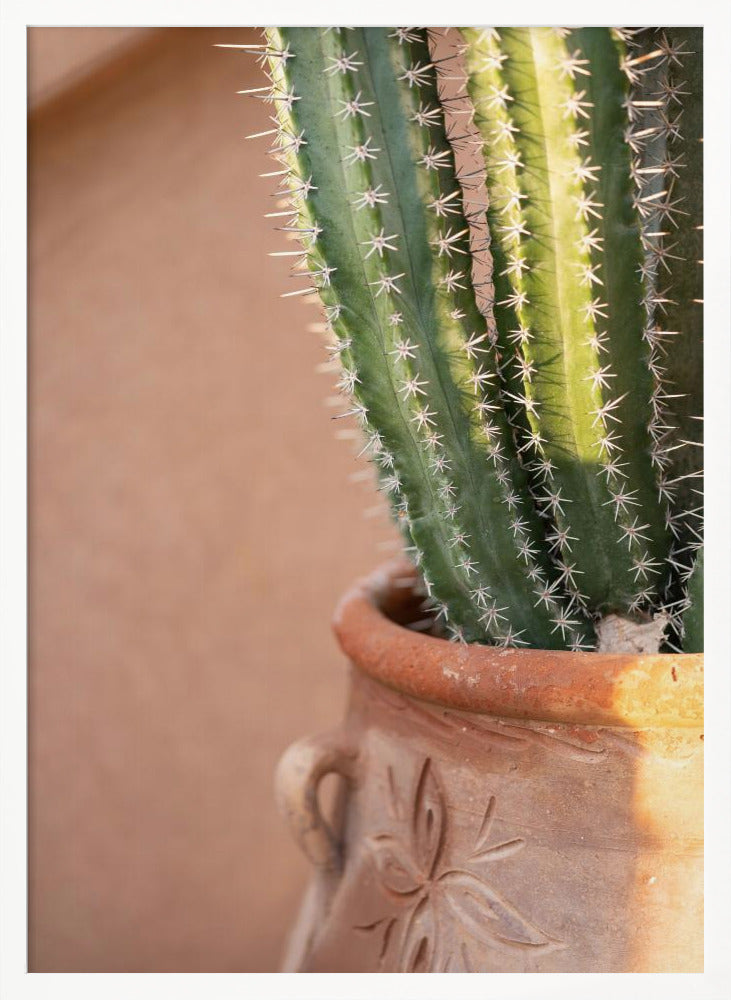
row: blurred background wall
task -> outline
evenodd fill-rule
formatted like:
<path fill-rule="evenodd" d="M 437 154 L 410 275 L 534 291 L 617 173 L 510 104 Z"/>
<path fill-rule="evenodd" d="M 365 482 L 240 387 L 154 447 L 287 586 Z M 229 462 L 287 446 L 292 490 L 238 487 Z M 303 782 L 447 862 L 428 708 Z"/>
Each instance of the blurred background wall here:
<path fill-rule="evenodd" d="M 269 107 L 234 92 L 263 82 L 254 58 L 213 43 L 259 41 L 252 29 L 33 29 L 29 30 L 30 242 L 30 971 L 274 971 L 309 871 L 274 808 L 272 769 L 289 741 L 337 724 L 344 706 L 346 667 L 328 628 L 333 606 L 348 583 L 389 555 L 387 521 L 362 516 L 375 502 L 372 492 L 347 480 L 359 466 L 348 443 L 335 439 L 326 400 L 332 381 L 313 372 L 326 356 L 319 338 L 305 328 L 319 317 L 313 307 L 278 295 L 295 287 L 285 265 L 265 252 L 288 247 L 262 214 L 274 207 L 265 140 L 244 142 L 244 134 L 267 128 Z"/>

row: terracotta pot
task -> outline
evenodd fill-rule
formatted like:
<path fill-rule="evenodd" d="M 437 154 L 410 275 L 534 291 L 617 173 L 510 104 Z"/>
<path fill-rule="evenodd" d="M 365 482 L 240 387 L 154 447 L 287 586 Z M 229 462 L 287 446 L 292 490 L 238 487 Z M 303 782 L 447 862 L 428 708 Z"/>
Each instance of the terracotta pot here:
<path fill-rule="evenodd" d="M 342 730 L 297 743 L 284 754 L 277 773 L 278 798 L 293 834 L 316 868 L 283 964 L 285 971 L 702 972 L 702 848 L 702 656 L 565 653 L 456 645 L 399 625 L 417 618 L 409 569 L 393 565 L 356 586 L 340 604 L 333 627 L 353 666 L 350 703 Z M 330 771 L 343 777 L 334 817 L 326 822 L 318 804 L 318 782 Z"/>

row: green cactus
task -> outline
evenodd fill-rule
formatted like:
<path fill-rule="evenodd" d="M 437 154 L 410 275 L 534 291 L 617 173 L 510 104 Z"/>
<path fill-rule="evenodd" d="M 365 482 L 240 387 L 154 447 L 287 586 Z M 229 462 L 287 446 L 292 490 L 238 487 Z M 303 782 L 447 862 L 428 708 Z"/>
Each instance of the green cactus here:
<path fill-rule="evenodd" d="M 427 30 L 268 28 L 262 52 L 268 59 L 276 127 L 273 153 L 281 165 L 285 228 L 301 237 L 293 271 L 306 282 L 291 295 L 317 290 L 324 306 L 332 353 L 342 366 L 338 388 L 353 401 L 348 412 L 361 424 L 379 479 L 440 617 L 453 639 L 561 649 L 594 649 L 594 622 L 609 611 L 640 619 L 661 608 L 671 617 L 670 649 L 689 626 L 687 586 L 701 534 L 697 488 L 696 423 L 700 362 L 699 199 L 684 165 L 700 158 L 700 30 L 522 29 L 463 29 L 467 87 L 484 153 L 488 205 L 486 217 L 468 211 L 453 148 L 467 136 L 443 108 Z M 675 105 L 687 97 L 677 69 L 688 60 L 692 113 L 681 129 Z M 472 265 L 491 271 L 487 297 L 477 302 Z M 671 376 L 685 389 L 680 407 L 668 382 Z"/>

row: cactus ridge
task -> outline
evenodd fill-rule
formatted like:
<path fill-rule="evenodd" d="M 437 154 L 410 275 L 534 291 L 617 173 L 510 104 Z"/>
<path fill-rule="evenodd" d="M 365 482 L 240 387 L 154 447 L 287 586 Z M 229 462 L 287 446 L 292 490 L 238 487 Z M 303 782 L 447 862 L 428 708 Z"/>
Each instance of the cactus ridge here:
<path fill-rule="evenodd" d="M 475 247 L 475 213 L 467 213 L 466 179 L 455 164 L 455 149 L 471 137 L 445 118 L 429 36 L 424 28 L 269 29 L 258 51 L 266 60 L 272 88 L 253 94 L 272 103 L 274 175 L 290 207 L 274 214 L 303 247 L 283 253 L 305 285 L 284 294 L 320 297 L 346 412 L 366 435 L 366 448 L 434 606 L 454 640 L 575 649 L 594 648 L 593 619 L 611 610 L 638 615 L 664 602 L 682 639 L 689 577 L 701 529 L 683 491 L 698 469 L 677 464 L 688 421 L 670 424 L 671 394 L 663 367 L 672 337 L 655 326 L 657 308 L 672 308 L 657 282 L 660 268 L 680 268 L 680 256 L 658 235 L 660 221 L 678 210 L 661 181 L 680 161 L 672 128 L 661 141 L 642 127 L 642 115 L 657 108 L 645 92 L 662 85 L 669 103 L 681 97 L 682 85 L 668 68 L 679 50 L 647 56 L 648 36 L 605 29 L 463 29 L 468 89 L 484 151 L 488 201 L 486 238 Z M 478 253 L 491 271 L 493 283 L 479 307 L 471 268 Z M 648 81 L 660 63 L 666 76 Z"/>
<path fill-rule="evenodd" d="M 679 649 L 685 628 L 683 615 L 689 604 L 688 584 L 703 537 L 701 412 L 703 392 L 702 369 L 702 186 L 698 180 L 702 172 L 702 30 L 697 28 L 647 28 L 632 32 L 628 39 L 630 63 L 644 67 L 641 73 L 631 73 L 632 99 L 627 139 L 633 151 L 632 171 L 643 228 L 647 319 L 644 336 L 651 349 L 650 369 L 654 377 L 653 410 L 650 431 L 653 444 L 652 455 L 658 477 L 658 491 L 666 506 L 666 526 L 672 540 L 667 561 L 673 572 L 667 577 L 664 595 L 665 606 L 671 613 L 676 634 L 669 642 L 670 649 Z M 702 559 L 694 580 L 702 579 Z"/>

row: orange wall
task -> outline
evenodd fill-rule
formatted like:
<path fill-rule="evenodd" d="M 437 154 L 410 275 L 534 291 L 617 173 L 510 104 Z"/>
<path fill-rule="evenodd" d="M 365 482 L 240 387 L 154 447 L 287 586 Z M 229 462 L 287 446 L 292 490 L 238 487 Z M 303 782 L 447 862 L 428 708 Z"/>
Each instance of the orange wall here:
<path fill-rule="evenodd" d="M 234 92 L 261 82 L 253 58 L 213 47 L 215 41 L 252 41 L 249 29 L 168 29 L 143 38 L 134 50 L 34 111 L 30 129 L 30 571 L 31 575 L 30 748 L 30 954 L 32 971 L 274 971 L 308 871 L 273 807 L 271 770 L 292 739 L 336 724 L 344 704 L 345 666 L 328 629 L 333 604 L 348 583 L 389 554 L 379 543 L 393 537 L 386 522 L 362 517 L 374 495 L 347 480 L 359 466 L 346 442 L 336 440 L 324 400 L 331 383 L 313 370 L 326 354 L 306 324 L 318 318 L 313 307 L 277 296 L 294 286 L 285 264 L 264 254 L 285 245 L 262 214 L 273 204 L 264 142 L 243 142 L 242 135 L 266 126 L 268 107 Z M 42 73 L 39 57 L 52 29 L 31 29 L 31 72 Z"/>

